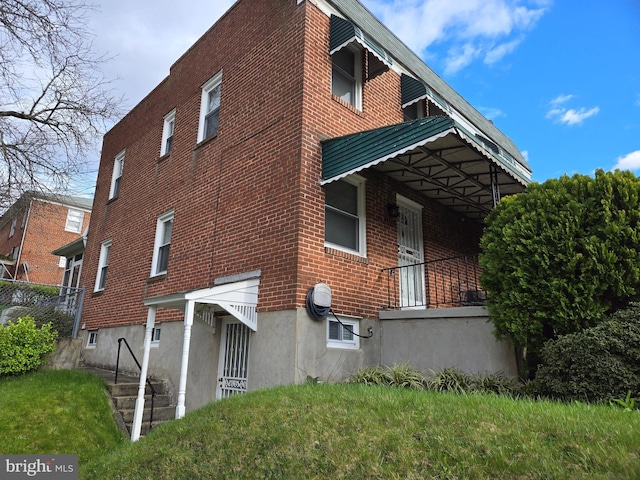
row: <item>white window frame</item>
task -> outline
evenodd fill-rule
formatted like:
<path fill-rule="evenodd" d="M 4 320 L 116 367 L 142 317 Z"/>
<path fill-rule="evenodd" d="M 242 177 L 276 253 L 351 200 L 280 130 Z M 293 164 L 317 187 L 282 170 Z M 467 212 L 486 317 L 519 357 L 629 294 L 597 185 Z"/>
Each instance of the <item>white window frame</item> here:
<path fill-rule="evenodd" d="M 9 238 L 11 238 L 15 233 L 16 226 L 17 222 L 17 214 L 12 220 L 9 233 Z"/>
<path fill-rule="evenodd" d="M 358 235 L 358 249 L 356 250 L 337 244 L 325 240 L 325 246 L 350 253 L 353 253 L 366 258 L 366 193 L 365 188 L 366 182 L 364 178 L 358 175 L 353 174 L 349 176 L 335 181 L 343 181 L 348 183 L 357 187 Z M 339 212 L 341 211 L 327 205 L 325 200 L 325 213 L 327 208 L 331 208 Z M 325 218 L 325 220 L 325 230 L 327 227 Z"/>
<path fill-rule="evenodd" d="M 98 337 L 98 330 L 92 330 L 88 332 L 88 334 L 86 348 L 95 348 L 97 347 Z"/>
<path fill-rule="evenodd" d="M 125 149 L 115 156 L 113 170 L 109 196 L 109 200 L 118 197 L 120 192 L 121 184 L 121 180 L 123 172 L 125 156 Z"/>
<path fill-rule="evenodd" d="M 106 278 L 110 261 L 110 252 L 112 245 L 112 240 L 107 240 L 101 243 L 101 247 L 98 268 L 95 281 L 94 292 L 104 291 L 106 284 Z M 100 285 L 103 276 L 104 271 L 104 278 L 103 285 Z"/>
<path fill-rule="evenodd" d="M 209 93 L 217 87 L 222 85 L 222 70 L 202 86 L 201 105 L 197 141 L 200 142 L 210 137 L 205 137 L 206 125 L 206 118 L 209 113 Z M 220 111 L 220 106 L 218 106 L 218 116 Z"/>
<path fill-rule="evenodd" d="M 357 110 L 362 111 L 363 84 L 362 75 L 362 50 L 356 46 L 351 44 L 344 47 L 336 52 L 332 55 L 332 94 L 339 96 L 334 93 L 333 80 L 334 69 L 339 69 L 341 75 L 350 77 L 349 73 L 345 72 L 333 62 L 333 56 L 337 55 L 345 50 L 349 50 L 354 56 L 354 97 L 353 102 L 347 102 Z"/>
<path fill-rule="evenodd" d="M 166 155 L 170 153 L 172 148 L 173 139 L 175 132 L 175 126 L 176 109 L 175 108 L 164 117 L 163 130 L 162 140 L 161 147 L 160 156 Z M 171 139 L 171 144 L 168 146 L 169 139 Z"/>
<path fill-rule="evenodd" d="M 65 231 L 79 233 L 82 231 L 82 227 L 84 220 L 84 211 L 76 209 L 69 208 L 67 217 L 65 225 Z"/>
<path fill-rule="evenodd" d="M 333 315 L 329 315 L 326 320 L 326 328 L 327 348 L 334 348 L 356 350 L 360 348 L 358 335 L 360 334 L 360 318 L 337 315 L 335 316 L 354 334 L 349 334 L 348 330 L 339 323 Z M 330 338 L 330 327 L 332 323 L 338 325 L 340 333 L 340 339 Z M 348 338 L 343 338 L 344 334 Z"/>
<path fill-rule="evenodd" d="M 164 235 L 166 223 L 170 221 L 173 222 L 174 218 L 174 211 L 172 210 L 159 216 L 157 220 L 156 231 L 153 253 L 151 273 L 151 277 L 167 274 L 167 269 L 162 270 L 158 271 L 160 256 L 160 248 L 167 245 L 171 246 L 171 238 L 167 244 L 162 244 Z M 168 259 L 167 261 L 167 267 L 168 269 Z"/>
<path fill-rule="evenodd" d="M 160 343 L 161 335 L 161 328 L 158 326 L 153 328 L 152 333 L 151 343 L 151 347 L 158 347 Z"/>

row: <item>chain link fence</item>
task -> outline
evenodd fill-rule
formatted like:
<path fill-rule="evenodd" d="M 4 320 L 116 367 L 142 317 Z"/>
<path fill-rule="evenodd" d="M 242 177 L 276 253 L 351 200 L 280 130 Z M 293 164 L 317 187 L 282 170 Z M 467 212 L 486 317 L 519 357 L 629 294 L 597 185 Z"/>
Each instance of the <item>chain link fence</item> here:
<path fill-rule="evenodd" d="M 58 331 L 59 337 L 67 337 L 76 338 L 82 310 L 84 289 L 37 284 L 6 279 L 1 279 L 0 284 L 0 324 L 5 324 L 10 321 L 14 321 L 18 318 L 28 315 L 32 316 L 38 326 L 50 321 L 54 330 Z"/>

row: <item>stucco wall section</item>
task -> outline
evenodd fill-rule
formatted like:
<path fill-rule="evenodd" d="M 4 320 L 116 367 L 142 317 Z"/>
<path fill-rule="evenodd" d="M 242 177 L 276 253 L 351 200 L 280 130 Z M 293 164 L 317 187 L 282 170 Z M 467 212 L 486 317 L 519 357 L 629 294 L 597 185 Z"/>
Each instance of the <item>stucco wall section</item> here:
<path fill-rule="evenodd" d="M 464 307 L 459 308 L 412 311 L 381 312 L 382 345 L 381 356 L 381 364 L 390 365 L 408 362 L 412 367 L 428 373 L 432 370 L 437 372 L 449 367 L 455 367 L 470 373 L 487 372 L 502 372 L 513 377 L 517 376 L 515 350 L 507 340 L 497 340 L 493 334 L 493 326 L 489 321 L 488 313 L 484 307 Z"/>

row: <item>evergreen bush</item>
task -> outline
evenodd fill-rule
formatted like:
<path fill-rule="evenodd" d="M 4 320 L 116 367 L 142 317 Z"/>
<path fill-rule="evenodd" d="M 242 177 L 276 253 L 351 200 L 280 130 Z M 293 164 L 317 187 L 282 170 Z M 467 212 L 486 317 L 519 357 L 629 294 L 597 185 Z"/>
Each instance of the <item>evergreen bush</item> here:
<path fill-rule="evenodd" d="M 541 352 L 542 362 L 532 383 L 533 391 L 538 395 L 565 400 L 577 400 L 594 402 L 609 401 L 625 397 L 629 390 L 635 395 L 640 392 L 640 303 L 633 303 L 629 308 L 616 312 L 599 325 L 582 331 L 562 336 L 545 344 Z"/>

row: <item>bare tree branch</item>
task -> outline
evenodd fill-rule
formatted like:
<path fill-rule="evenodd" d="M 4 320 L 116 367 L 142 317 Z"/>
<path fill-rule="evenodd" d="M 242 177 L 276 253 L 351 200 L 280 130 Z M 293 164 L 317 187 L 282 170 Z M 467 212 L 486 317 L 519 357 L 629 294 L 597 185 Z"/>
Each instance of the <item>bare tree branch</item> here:
<path fill-rule="evenodd" d="M 96 147 L 109 122 L 116 119 L 121 113 L 122 98 L 116 98 L 108 80 L 100 74 L 101 67 L 109 58 L 94 54 L 86 17 L 94 7 L 83 0 L 1 0 L 0 5 L 0 211 L 4 210 L 23 193 L 29 190 L 64 193 L 71 179 L 88 171 L 87 157 Z"/>

